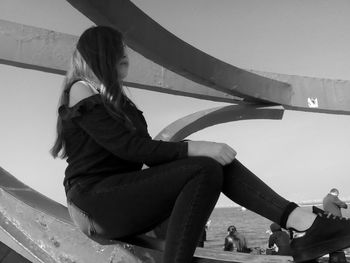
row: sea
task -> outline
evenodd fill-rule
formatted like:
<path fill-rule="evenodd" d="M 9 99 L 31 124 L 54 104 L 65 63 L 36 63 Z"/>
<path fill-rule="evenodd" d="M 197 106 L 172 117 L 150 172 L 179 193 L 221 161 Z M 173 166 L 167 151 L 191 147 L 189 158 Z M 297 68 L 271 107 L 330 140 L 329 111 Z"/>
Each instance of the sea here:
<path fill-rule="evenodd" d="M 227 235 L 227 229 L 230 225 L 234 225 L 238 232 L 242 233 L 246 238 L 249 247 L 258 249 L 259 247 L 262 251 L 266 250 L 268 242 L 270 226 L 273 222 L 247 209 L 239 207 L 216 207 L 213 211 L 210 217 L 210 224 L 207 233 L 207 241 L 204 243 L 204 247 L 217 250 L 223 250 L 225 236 Z M 350 209 L 343 209 L 343 216 L 350 218 Z M 350 250 L 348 249 L 345 251 L 348 258 L 350 256 Z M 309 206 L 307 207 L 302 208 L 310 211 L 313 207 Z M 323 207 L 318 205 L 321 209 Z"/>
<path fill-rule="evenodd" d="M 244 234 L 248 243 L 248 247 L 257 247 L 266 248 L 269 236 L 267 232 L 270 228 L 271 221 L 249 210 L 239 207 L 219 207 L 214 209 L 210 217 L 210 223 L 209 227 L 207 231 L 207 240 L 204 247 L 214 249 L 223 250 L 224 242 L 225 238 L 227 234 L 227 229 L 230 225 L 234 225 L 239 233 Z"/>

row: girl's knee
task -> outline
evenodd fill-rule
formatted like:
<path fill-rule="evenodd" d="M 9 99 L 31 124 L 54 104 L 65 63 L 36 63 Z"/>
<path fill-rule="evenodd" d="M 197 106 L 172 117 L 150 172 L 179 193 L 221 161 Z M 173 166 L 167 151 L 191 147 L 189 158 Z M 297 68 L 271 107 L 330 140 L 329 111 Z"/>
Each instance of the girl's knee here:
<path fill-rule="evenodd" d="M 212 170 L 219 172 L 223 172 L 222 171 L 223 166 L 217 161 L 214 159 L 210 157 L 204 156 L 197 156 L 195 157 L 190 157 L 193 158 L 197 158 L 197 159 L 201 166 L 205 168 L 205 169 Z"/>
<path fill-rule="evenodd" d="M 207 183 L 212 185 L 212 187 L 217 187 L 221 189 L 223 181 L 223 166 L 218 162 L 212 158 L 204 156 L 200 156 L 196 157 L 199 164 L 207 182 Z"/>
<path fill-rule="evenodd" d="M 190 162 L 195 162 L 205 166 L 206 165 L 216 167 L 216 169 L 222 168 L 222 166 L 219 162 L 212 158 L 207 156 L 191 156 L 187 158 L 189 159 L 188 160 L 192 161 Z"/>

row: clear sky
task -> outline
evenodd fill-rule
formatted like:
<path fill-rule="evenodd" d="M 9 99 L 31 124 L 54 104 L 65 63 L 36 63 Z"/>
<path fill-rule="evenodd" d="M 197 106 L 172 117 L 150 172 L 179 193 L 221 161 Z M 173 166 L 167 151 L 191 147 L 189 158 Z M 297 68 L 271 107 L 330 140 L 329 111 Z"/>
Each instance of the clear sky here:
<path fill-rule="evenodd" d="M 350 2 L 346 0 L 318 0 L 298 1 L 276 0 L 189 0 L 185 1 L 157 0 L 133 0 L 137 5 L 163 26 L 187 42 L 208 53 L 231 64 L 244 68 L 289 74 L 350 80 Z M 333 187 L 338 187 L 342 197 L 350 198 L 350 139 L 350 116 L 322 114 L 286 111 L 282 121 L 259 120 L 235 122 L 211 127 L 190 136 L 192 140 L 209 140 L 227 143 L 237 150 L 239 159 L 280 194 L 295 201 L 320 199 Z M 61 203 L 65 202 L 62 180 L 64 175 L 65 161 L 52 159 L 48 152 L 54 140 L 57 103 L 63 77 L 56 75 L 0 65 L 1 92 L 0 101 L 0 166 L 40 192 Z M 0 18 L 11 21 L 78 35 L 92 23 L 62 0 L 0 0 Z M 226 104 L 138 90 L 130 88 L 130 96 L 144 113 L 149 125 L 150 134 L 154 136 L 170 122 L 193 112 Z M 230 205 L 230 201 L 222 196 L 217 205 Z"/>

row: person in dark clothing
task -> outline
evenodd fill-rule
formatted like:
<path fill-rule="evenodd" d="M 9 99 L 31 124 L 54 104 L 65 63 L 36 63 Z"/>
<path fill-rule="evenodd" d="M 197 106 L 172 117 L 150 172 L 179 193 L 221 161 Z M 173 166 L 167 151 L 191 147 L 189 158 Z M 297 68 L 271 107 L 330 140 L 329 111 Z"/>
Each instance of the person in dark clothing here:
<path fill-rule="evenodd" d="M 298 263 L 346 246 L 350 246 L 350 222 L 341 221 L 303 210 L 294 203 L 281 197 L 236 159 L 236 151 L 224 143 L 205 141 L 193 141 L 169 142 L 152 139 L 148 132 L 147 123 L 142 112 L 124 92 L 123 79 L 127 76 L 129 63 L 122 34 L 113 28 L 105 26 L 95 26 L 86 30 L 80 37 L 73 52 L 72 61 L 64 81 L 58 109 L 57 128 L 57 138 L 50 152 L 55 157 L 66 158 L 68 165 L 65 172 L 64 184 L 69 212 L 80 211 L 85 217 L 72 217 L 73 221 L 90 238 L 121 239 L 147 232 L 167 221 L 165 249 L 163 256 L 163 263 L 190 263 L 201 233 L 214 207 L 221 192 L 237 203 L 279 224 L 283 227 L 305 232 L 304 236 L 293 240 L 294 257 Z M 334 235 L 337 231 L 343 233 L 334 240 Z M 148 167 L 142 170 L 144 164 Z M 312 245 L 314 249 L 307 249 Z"/>
<path fill-rule="evenodd" d="M 238 232 L 235 226 L 231 225 L 232 226 L 229 226 L 227 230 L 228 234 L 225 238 L 224 249 L 224 251 L 234 251 L 246 253 L 250 253 L 251 251 L 251 249 L 247 247 L 247 243 L 246 239 L 242 233 Z"/>
<path fill-rule="evenodd" d="M 204 248 L 202 247 L 204 247 L 204 243 L 206 240 L 206 230 L 207 229 L 203 228 L 202 232 L 199 238 L 197 246 L 200 247 Z"/>
<path fill-rule="evenodd" d="M 348 208 L 347 204 L 339 199 L 338 196 L 339 196 L 339 192 L 337 189 L 333 188 L 334 189 L 331 189 L 329 193 L 324 197 L 323 202 L 323 210 L 336 216 L 337 216 L 341 217 L 342 215 L 341 208 L 346 209 Z"/>
<path fill-rule="evenodd" d="M 330 214 L 340 217 L 342 217 L 342 213 L 341 208 L 346 209 L 348 208 L 347 204 L 339 199 L 339 193 L 338 189 L 334 188 L 332 188 L 328 194 L 324 197 L 323 202 L 323 207 L 324 211 Z M 329 254 L 329 262 L 331 263 L 335 262 L 339 263 L 346 262 L 345 254 L 343 250 L 339 250 L 338 251 L 334 251 L 334 252 Z"/>
<path fill-rule="evenodd" d="M 203 229 L 202 234 L 200 236 L 199 241 L 197 246 L 200 247 L 204 247 L 204 242 L 207 241 L 207 232 L 209 228 L 211 221 L 212 220 L 208 220 L 204 228 Z"/>
<path fill-rule="evenodd" d="M 272 233 L 269 238 L 268 245 L 269 248 L 276 246 L 278 250 L 271 254 L 284 255 L 292 255 L 292 252 L 290 246 L 290 239 L 288 234 L 281 229 L 280 225 L 279 225 L 275 223 L 271 223 L 270 228 Z"/>

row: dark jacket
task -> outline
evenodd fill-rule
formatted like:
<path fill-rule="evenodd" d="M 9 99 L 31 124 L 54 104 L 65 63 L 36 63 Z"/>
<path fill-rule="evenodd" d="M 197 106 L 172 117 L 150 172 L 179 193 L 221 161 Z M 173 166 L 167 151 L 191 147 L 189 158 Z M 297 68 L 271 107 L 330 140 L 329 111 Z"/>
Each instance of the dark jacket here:
<path fill-rule="evenodd" d="M 337 196 L 331 194 L 327 194 L 327 195 L 323 200 L 323 205 L 324 211 L 325 211 L 334 215 L 338 216 L 342 216 L 341 209 L 342 208 L 347 208 L 347 204 L 346 203 L 341 201 Z"/>
<path fill-rule="evenodd" d="M 281 230 L 276 230 L 278 231 L 273 231 L 272 235 L 270 235 L 268 243 L 268 247 L 270 248 L 273 247 L 274 243 L 278 248 L 278 251 L 275 253 L 278 255 L 292 255 L 291 249 L 290 246 L 290 242 L 289 235 L 285 232 Z"/>
<path fill-rule="evenodd" d="M 132 121 L 134 128 L 129 127 L 123 119 L 111 115 L 104 106 L 101 96 L 97 94 L 80 101 L 72 107 L 64 105 L 59 108 L 59 113 L 62 119 L 63 133 L 67 155 L 68 166 L 65 172 L 64 184 L 67 192 L 69 186 L 68 181 L 84 180 L 88 178 L 101 178 L 112 175 L 116 176 L 121 173 L 136 171 L 141 169 L 143 165 L 152 166 L 171 161 L 187 157 L 188 146 L 186 142 L 167 142 L 152 139 L 147 130 L 147 124 L 142 112 L 128 102 L 122 107 L 131 121 Z"/>

